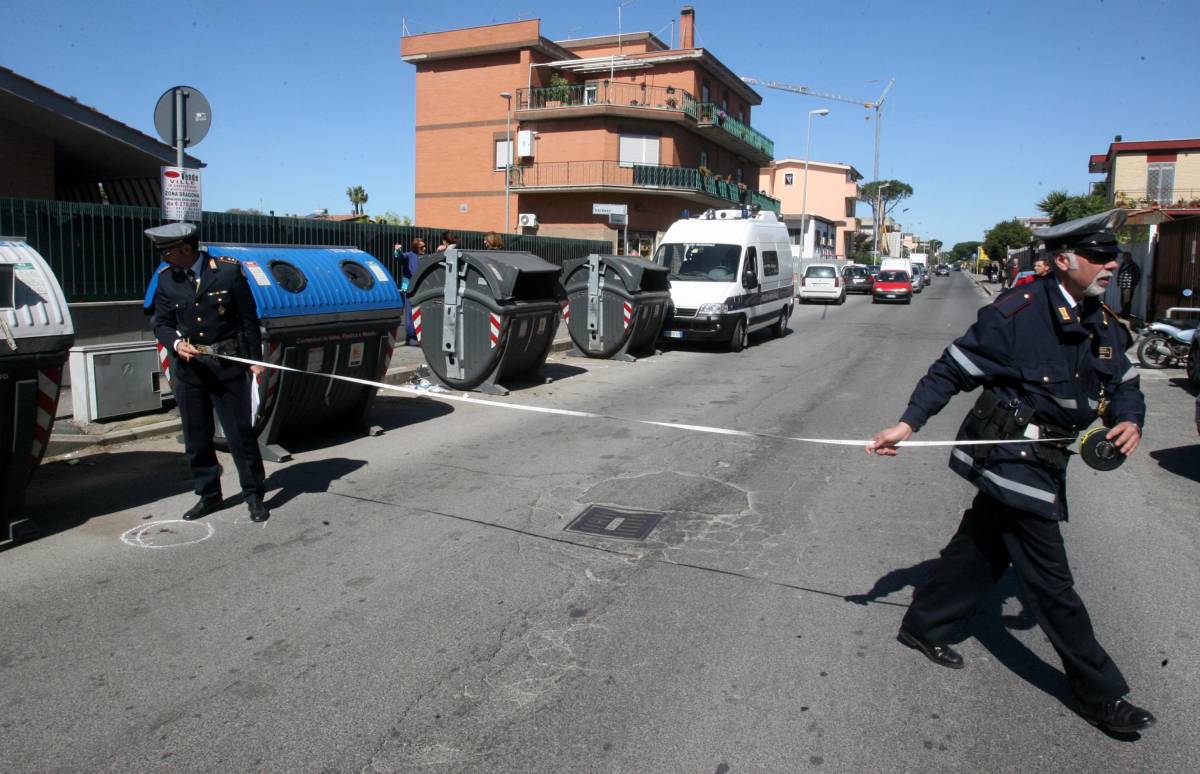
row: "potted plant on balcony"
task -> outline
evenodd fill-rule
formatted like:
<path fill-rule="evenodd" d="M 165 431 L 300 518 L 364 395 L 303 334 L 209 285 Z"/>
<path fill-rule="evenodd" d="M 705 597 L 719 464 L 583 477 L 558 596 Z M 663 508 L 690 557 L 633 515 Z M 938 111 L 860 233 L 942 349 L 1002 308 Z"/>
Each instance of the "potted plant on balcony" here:
<path fill-rule="evenodd" d="M 551 75 L 548 87 L 545 92 L 545 107 L 549 108 L 554 107 L 560 107 L 564 101 L 568 101 L 570 97 L 570 82 L 558 72 Z"/>

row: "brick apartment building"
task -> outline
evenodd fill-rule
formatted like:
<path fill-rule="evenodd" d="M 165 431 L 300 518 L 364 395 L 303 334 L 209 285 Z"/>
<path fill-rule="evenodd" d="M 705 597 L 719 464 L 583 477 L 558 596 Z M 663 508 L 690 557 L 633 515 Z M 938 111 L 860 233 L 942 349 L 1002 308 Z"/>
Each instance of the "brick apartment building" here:
<path fill-rule="evenodd" d="M 811 228 L 804 251 L 805 256 L 844 258 L 853 252 L 853 238 L 858 229 L 856 206 L 858 198 L 858 183 L 863 177 L 853 166 L 839 163 L 810 160 L 808 165 L 807 206 L 804 208 L 804 159 L 786 158 L 777 160 L 760 172 L 758 188 L 781 202 L 782 218 L 787 225 L 793 244 L 805 245 L 800 233 L 802 209 L 808 214 L 833 223 L 835 230 L 831 240 L 823 240 L 817 235 L 818 227 Z"/>
<path fill-rule="evenodd" d="M 772 163 L 773 141 L 751 128 L 751 110 L 762 98 L 705 49 L 695 47 L 695 13 L 686 5 L 680 13 L 680 47 L 674 50 L 651 33 L 641 32 L 552 42 L 541 36 L 539 19 L 404 37 L 400 45 L 403 60 L 416 66 L 415 214 L 418 222 L 471 230 L 504 230 L 506 214 L 505 176 L 507 165 L 509 231 L 610 241 L 622 252 L 620 228 L 591 213 L 593 203 L 627 204 L 629 251 L 650 253 L 663 231 L 686 211 L 694 215 L 708 209 L 751 205 L 779 211 L 779 202 L 756 191 L 760 170 Z"/>

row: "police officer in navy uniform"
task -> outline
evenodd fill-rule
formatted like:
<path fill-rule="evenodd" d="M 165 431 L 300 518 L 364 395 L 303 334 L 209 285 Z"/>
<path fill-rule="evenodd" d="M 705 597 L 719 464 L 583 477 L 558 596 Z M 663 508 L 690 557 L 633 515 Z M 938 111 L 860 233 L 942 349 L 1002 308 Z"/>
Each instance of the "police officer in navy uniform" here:
<path fill-rule="evenodd" d="M 264 522 L 270 515 L 264 504 L 264 467 L 251 422 L 250 384 L 246 365 L 214 357 L 215 353 L 257 359 L 262 351 L 258 317 L 254 300 L 237 260 L 224 257 L 214 258 L 199 248 L 198 227 L 189 223 L 175 223 L 145 230 L 166 264 L 157 274 L 158 285 L 154 297 L 154 331 L 157 339 L 171 354 L 172 385 L 183 424 L 185 446 L 199 502 L 183 515 L 184 520 L 194 520 L 220 509 L 223 502 L 220 480 L 221 471 L 214 447 L 214 409 L 221 422 L 239 475 L 243 495 L 253 521 Z M 264 372 L 263 366 L 248 367 L 254 376 Z"/>
<path fill-rule="evenodd" d="M 958 440 L 1072 438 L 1099 416 L 1108 428 L 1107 438 L 1126 457 L 1138 447 L 1146 411 L 1137 373 L 1124 354 L 1131 340 L 1114 313 L 1099 301 L 1117 268 L 1118 245 L 1113 230 L 1124 221 L 1124 211 L 1115 210 L 1035 232 L 1053 258 L 1054 274 L 1012 289 L 981 309 L 975 324 L 945 350 L 917 385 L 898 424 L 873 436 L 866 452 L 894 457 L 897 444 L 910 438 L 958 392 L 985 388 L 958 432 Z M 1154 724 L 1154 715 L 1125 699 L 1129 689 L 1120 671 L 1096 639 L 1084 604 L 1074 589 L 1059 523 L 1069 517 L 1065 495 L 1066 444 L 1019 443 L 954 446 L 949 466 L 979 489 L 927 583 L 916 591 L 897 638 L 943 667 L 962 668 L 963 659 L 948 643 L 1011 563 L 1026 604 L 1060 657 L 1081 716 L 1108 732 L 1129 734 Z"/>

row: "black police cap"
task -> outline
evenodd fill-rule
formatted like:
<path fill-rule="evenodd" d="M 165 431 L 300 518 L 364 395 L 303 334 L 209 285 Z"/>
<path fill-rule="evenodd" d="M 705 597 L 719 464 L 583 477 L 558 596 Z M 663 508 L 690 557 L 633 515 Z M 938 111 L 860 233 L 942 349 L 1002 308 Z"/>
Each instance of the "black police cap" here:
<path fill-rule="evenodd" d="M 1123 251 L 1122 246 L 1118 243 L 1115 230 L 1125 223 L 1127 212 L 1120 208 L 1073 220 L 1054 226 L 1033 231 L 1033 236 L 1044 241 L 1047 250 L 1056 251 L 1077 250 L 1090 253 L 1107 253 L 1116 254 Z"/>

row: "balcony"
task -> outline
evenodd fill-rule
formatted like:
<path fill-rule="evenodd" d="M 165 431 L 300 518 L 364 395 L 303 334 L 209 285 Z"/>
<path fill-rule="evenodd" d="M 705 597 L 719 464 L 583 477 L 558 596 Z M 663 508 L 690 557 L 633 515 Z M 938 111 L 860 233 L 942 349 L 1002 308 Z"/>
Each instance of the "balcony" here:
<path fill-rule="evenodd" d="M 769 159 L 774 159 L 774 146 L 772 140 L 727 114 L 713 103 L 699 103 L 699 114 L 696 118 L 701 125 L 713 125 L 719 127 L 726 133 L 740 140 L 764 155 Z"/>
<path fill-rule="evenodd" d="M 737 184 L 718 180 L 713 175 L 703 175 L 695 168 L 640 164 L 624 165 L 617 161 L 566 161 L 540 163 L 512 168 L 510 184 L 515 191 L 534 192 L 541 190 L 559 192 L 573 189 L 622 188 L 642 192 L 663 192 L 684 196 L 700 203 L 716 207 L 725 207 L 731 204 L 753 206 L 780 213 L 780 201 L 749 189 L 742 190 Z"/>
<path fill-rule="evenodd" d="M 1142 209 L 1156 207 L 1163 209 L 1200 209 L 1200 189 L 1185 189 L 1176 188 L 1169 190 L 1162 190 L 1148 191 L 1144 189 L 1121 189 L 1116 191 L 1113 197 L 1113 206 L 1132 209 Z"/>
<path fill-rule="evenodd" d="M 723 142 L 762 167 L 774 159 L 774 145 L 772 140 L 724 112 L 713 103 L 699 103 L 689 92 L 671 87 L 662 87 L 616 82 L 598 81 L 593 83 L 517 89 L 516 110 L 521 112 L 567 110 L 576 115 L 611 112 L 634 115 L 631 111 L 657 111 L 681 121 L 692 122 L 704 135 L 712 131 L 727 139 Z M 546 113 L 527 118 L 550 117 Z M 728 139 L 737 141 L 729 144 Z"/>

